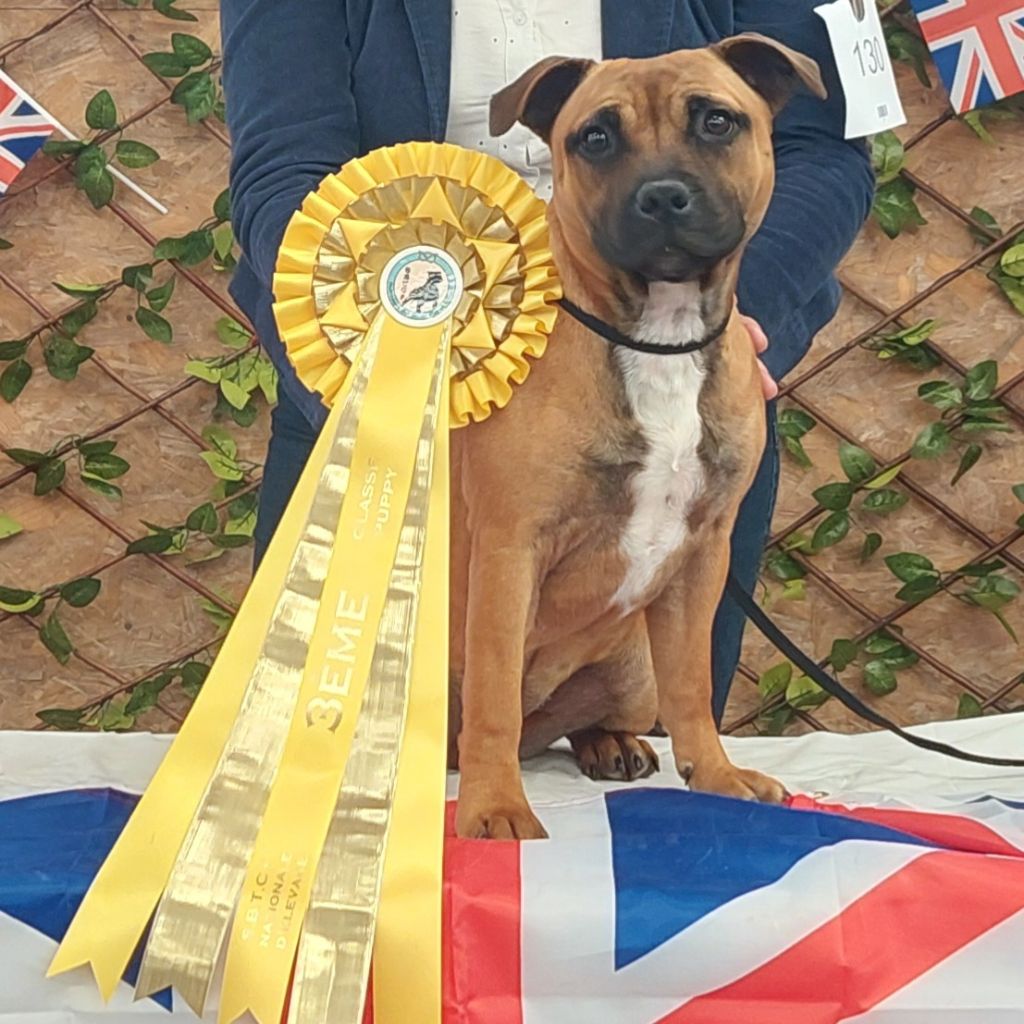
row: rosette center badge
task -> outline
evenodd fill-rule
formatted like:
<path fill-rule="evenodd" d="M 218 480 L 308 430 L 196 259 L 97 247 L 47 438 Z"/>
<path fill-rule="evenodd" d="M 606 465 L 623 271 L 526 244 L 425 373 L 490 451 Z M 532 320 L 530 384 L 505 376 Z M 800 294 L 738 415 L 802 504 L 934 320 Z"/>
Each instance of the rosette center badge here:
<path fill-rule="evenodd" d="M 401 323 L 410 326 L 428 327 L 441 322 L 454 313 L 463 293 L 463 282 L 461 270 L 453 258 L 445 251 L 431 246 L 419 246 L 406 249 L 396 254 L 385 267 L 382 277 L 381 301 L 386 312 Z"/>

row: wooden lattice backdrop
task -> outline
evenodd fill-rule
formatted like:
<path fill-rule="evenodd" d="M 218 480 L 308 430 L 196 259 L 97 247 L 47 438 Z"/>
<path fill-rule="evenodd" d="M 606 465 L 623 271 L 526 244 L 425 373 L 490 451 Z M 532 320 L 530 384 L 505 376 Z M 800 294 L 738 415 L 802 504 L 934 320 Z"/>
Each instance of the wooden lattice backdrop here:
<path fill-rule="evenodd" d="M 8 73 L 91 145 L 37 157 L 0 204 L 0 460 L 0 728 L 174 728 L 183 717 L 249 579 L 253 511 L 275 382 L 226 293 L 232 241 L 225 221 L 228 142 L 220 104 L 216 0 L 0 0 L 0 60 Z M 1024 565 L 1024 190 L 1024 108 L 1012 102 L 967 121 L 953 117 L 904 5 L 896 3 L 884 16 L 910 124 L 873 142 L 881 181 L 875 217 L 841 269 L 846 294 L 839 314 L 783 389 L 781 421 L 786 445 L 781 494 L 763 577 L 762 599 L 797 639 L 901 724 L 1014 709 L 1024 702 L 1022 579 Z M 856 729 L 861 725 L 799 677 L 758 636 L 750 634 L 727 718 L 730 731 Z M 108 159 L 170 207 L 162 217 L 107 175 Z"/>

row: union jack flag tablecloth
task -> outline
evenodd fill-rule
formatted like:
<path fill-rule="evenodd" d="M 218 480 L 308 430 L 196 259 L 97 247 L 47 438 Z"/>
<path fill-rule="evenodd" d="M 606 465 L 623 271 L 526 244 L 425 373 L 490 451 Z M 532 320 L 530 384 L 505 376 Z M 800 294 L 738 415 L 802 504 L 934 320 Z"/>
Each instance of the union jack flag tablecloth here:
<path fill-rule="evenodd" d="M 54 130 L 54 125 L 30 102 L 25 99 L 13 88 L 10 80 L 0 71 L 0 195 L 4 194 L 32 156 L 40 149 Z"/>
<path fill-rule="evenodd" d="M 778 774 L 797 795 L 785 809 L 690 794 L 667 772 L 637 787 L 596 784 L 580 777 L 568 757 L 555 751 L 528 767 L 526 787 L 552 839 L 528 844 L 449 840 L 446 859 L 446 1024 L 922 1024 L 1007 1024 L 1024 1021 L 1024 773 L 962 764 L 916 750 L 885 734 L 854 737 L 819 735 L 794 739 L 745 739 L 729 743 L 738 762 Z M 103 1008 L 86 969 L 46 981 L 43 972 L 81 896 L 167 746 L 167 737 L 6 733 L 0 744 L 0 1024 L 88 1024 L 194 1020 L 173 996 L 133 1003 L 129 983 Z M 1018 757 L 1024 748 L 1024 719 L 1010 716 L 928 727 L 928 734 L 981 752 Z"/>
<path fill-rule="evenodd" d="M 963 113 L 1024 91 L 1024 0 L 912 0 L 922 31 L 957 113 Z"/>

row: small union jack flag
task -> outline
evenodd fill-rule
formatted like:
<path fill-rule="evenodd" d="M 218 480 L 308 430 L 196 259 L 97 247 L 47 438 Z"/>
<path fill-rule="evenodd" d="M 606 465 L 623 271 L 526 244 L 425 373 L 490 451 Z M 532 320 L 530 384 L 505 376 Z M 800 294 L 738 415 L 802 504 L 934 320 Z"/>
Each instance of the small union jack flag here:
<path fill-rule="evenodd" d="M 0 71 L 0 195 L 6 192 L 28 161 L 43 145 L 55 127 L 45 115 L 12 86 L 9 80 Z"/>
<path fill-rule="evenodd" d="M 912 0 L 925 38 L 957 113 L 963 113 L 1024 91 L 1024 0 Z"/>

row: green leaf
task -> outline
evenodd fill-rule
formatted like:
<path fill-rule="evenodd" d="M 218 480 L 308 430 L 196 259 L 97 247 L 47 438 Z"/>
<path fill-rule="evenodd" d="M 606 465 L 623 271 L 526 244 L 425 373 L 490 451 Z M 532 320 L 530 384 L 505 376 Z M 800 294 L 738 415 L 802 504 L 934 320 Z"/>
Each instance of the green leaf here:
<path fill-rule="evenodd" d="M 182 688 L 187 695 L 194 698 L 201 688 L 209 672 L 209 666 L 201 662 L 195 661 L 189 661 L 181 668 L 181 682 Z"/>
<path fill-rule="evenodd" d="M 966 693 L 962 693 L 959 698 L 957 710 L 957 719 L 965 719 L 979 717 L 983 715 L 983 709 L 981 703 L 972 694 Z"/>
<path fill-rule="evenodd" d="M 239 323 L 231 317 L 222 317 L 216 323 L 216 333 L 221 343 L 230 348 L 236 350 L 246 348 L 252 339 L 252 335 Z"/>
<path fill-rule="evenodd" d="M 227 379 L 221 379 L 219 385 L 221 392 L 230 404 L 237 409 L 243 409 L 249 401 L 249 394 L 235 382 Z"/>
<path fill-rule="evenodd" d="M 938 578 L 927 577 L 914 580 L 905 584 L 896 594 L 897 599 L 912 604 L 918 603 L 935 595 L 940 590 L 940 584 Z"/>
<path fill-rule="evenodd" d="M 97 441 L 80 442 L 76 444 L 78 450 L 83 456 L 108 455 L 116 448 L 117 442 L 113 440 Z"/>
<path fill-rule="evenodd" d="M 241 547 L 250 543 L 250 537 L 244 534 L 222 534 L 209 537 L 211 541 L 216 547 L 227 549 Z"/>
<path fill-rule="evenodd" d="M 41 604 L 42 598 L 36 592 L 0 586 L 0 610 L 15 613 L 23 613 L 31 611 Z"/>
<path fill-rule="evenodd" d="M 988 275 L 1000 289 L 1005 297 L 1020 314 L 1024 316 L 1024 281 L 998 271 L 993 271 Z"/>
<path fill-rule="evenodd" d="M 46 453 L 38 452 L 33 450 L 17 448 L 5 448 L 4 453 L 17 464 L 31 468 L 37 466 L 48 459 L 49 457 Z"/>
<path fill-rule="evenodd" d="M 919 81 L 926 88 L 931 88 L 932 84 L 927 70 L 930 56 L 927 47 L 919 35 L 899 26 L 891 20 L 884 25 L 884 34 L 888 50 L 893 59 L 907 63 L 912 66 Z"/>
<path fill-rule="evenodd" d="M 56 610 L 50 614 L 40 631 L 40 638 L 45 646 L 61 664 L 67 664 L 74 649 L 59 619 Z"/>
<path fill-rule="evenodd" d="M 980 400 L 989 398 L 995 390 L 998 380 L 998 366 L 995 360 L 985 360 L 972 367 L 966 375 L 967 391 L 967 397 L 972 400 Z"/>
<path fill-rule="evenodd" d="M 779 436 L 797 438 L 801 438 L 817 425 L 817 421 L 809 414 L 802 410 L 794 408 L 786 408 L 779 413 L 777 429 Z"/>
<path fill-rule="evenodd" d="M 911 667 L 919 662 L 920 658 L 916 653 L 904 645 L 897 643 L 887 650 L 883 655 L 882 660 L 894 670 L 894 671 Z"/>
<path fill-rule="evenodd" d="M 988 232 L 980 230 L 974 226 L 969 226 L 969 230 L 973 238 L 981 244 L 986 246 L 1003 234 L 995 218 L 986 209 L 976 206 L 970 212 L 969 216 L 979 224 L 988 229 Z"/>
<path fill-rule="evenodd" d="M 783 437 L 783 444 L 785 449 L 794 459 L 798 464 L 804 468 L 808 468 L 812 465 L 812 461 L 806 452 L 801 441 L 794 437 Z"/>
<path fill-rule="evenodd" d="M 177 54 L 158 52 L 152 52 L 142 55 L 142 61 L 149 70 L 163 78 L 180 78 L 190 72 L 190 64 Z"/>
<path fill-rule="evenodd" d="M 68 604 L 76 608 L 86 607 L 97 597 L 101 588 L 101 581 L 94 577 L 83 577 L 64 584 L 60 589 L 60 596 Z"/>
<path fill-rule="evenodd" d="M 226 480 L 244 480 L 244 473 L 242 469 L 234 459 L 226 457 L 218 452 L 208 451 L 200 453 L 202 458 L 216 477 Z"/>
<path fill-rule="evenodd" d="M 836 672 L 841 672 L 858 658 L 859 646 L 850 639 L 836 639 L 833 643 L 829 657 L 829 661 Z"/>
<path fill-rule="evenodd" d="M 17 359 L 23 356 L 27 350 L 29 344 L 28 340 L 12 340 L 10 341 L 0 342 L 0 361 L 5 361 Z"/>
<path fill-rule="evenodd" d="M 101 731 L 127 731 L 135 725 L 135 718 L 126 713 L 127 697 L 109 700 L 103 707 L 96 724 Z"/>
<path fill-rule="evenodd" d="M 807 676 L 801 675 L 791 681 L 787 687 L 785 694 L 787 703 L 795 709 L 811 708 L 819 706 L 829 699 L 829 695 L 816 683 Z"/>
<path fill-rule="evenodd" d="M 91 128 L 99 130 L 113 130 L 117 125 L 117 113 L 115 104 L 108 90 L 104 89 L 94 95 L 87 105 L 85 115 L 87 125 Z"/>
<path fill-rule="evenodd" d="M 66 381 L 74 379 L 77 375 L 79 366 L 93 355 L 95 349 L 79 345 L 69 336 L 57 332 L 46 344 L 43 351 L 45 362 L 50 375 L 59 380 Z"/>
<path fill-rule="evenodd" d="M 175 8 L 176 0 L 153 0 L 153 7 L 157 12 L 170 19 L 174 20 L 195 22 L 199 20 L 194 15 L 189 12 Z"/>
<path fill-rule="evenodd" d="M 1012 486 L 1011 490 L 1014 495 L 1019 501 L 1024 502 L 1024 483 L 1020 483 Z"/>
<path fill-rule="evenodd" d="M 842 441 L 839 446 L 839 453 L 841 465 L 849 480 L 854 484 L 859 484 L 867 480 L 877 472 L 877 466 L 875 460 L 870 454 L 860 447 Z"/>
<path fill-rule="evenodd" d="M 199 603 L 202 611 L 208 616 L 218 629 L 219 632 L 227 630 L 230 626 L 234 619 L 234 613 L 225 610 L 218 605 L 204 598 Z"/>
<path fill-rule="evenodd" d="M 943 422 L 935 422 L 927 426 L 920 432 L 915 440 L 911 449 L 911 457 L 923 459 L 934 459 L 939 457 L 949 449 L 952 439 L 948 428 Z"/>
<path fill-rule="evenodd" d="M 851 484 L 841 483 L 831 483 L 815 490 L 811 495 L 823 508 L 834 511 L 842 510 L 848 507 L 854 492 L 854 488 Z"/>
<path fill-rule="evenodd" d="M 866 653 L 873 655 L 879 655 L 884 654 L 889 651 L 900 645 L 900 641 L 884 630 L 872 634 L 863 642 L 862 646 Z"/>
<path fill-rule="evenodd" d="M 89 299 L 77 306 L 61 317 L 59 322 L 60 332 L 73 338 L 81 331 L 83 327 L 94 319 L 98 313 L 98 306 L 95 300 Z"/>
<path fill-rule="evenodd" d="M 214 424 L 208 424 L 201 432 L 202 438 L 211 448 L 230 459 L 236 458 L 238 452 L 237 443 L 228 431 Z"/>
<path fill-rule="evenodd" d="M 870 480 L 864 483 L 864 487 L 870 490 L 881 489 L 897 478 L 903 467 L 903 463 L 899 463 Z"/>
<path fill-rule="evenodd" d="M 115 151 L 115 158 L 124 166 L 130 168 L 143 168 L 151 165 L 160 159 L 159 153 L 151 147 L 140 142 L 122 139 L 117 144 Z"/>
<path fill-rule="evenodd" d="M 871 532 L 866 535 L 860 554 L 860 562 L 863 564 L 870 560 L 880 547 L 882 543 L 882 536 L 876 532 Z"/>
<path fill-rule="evenodd" d="M 186 521 L 186 528 L 191 531 L 196 531 L 206 534 L 213 534 L 218 528 L 218 519 L 215 507 L 212 503 L 208 502 L 190 511 Z"/>
<path fill-rule="evenodd" d="M 52 157 L 58 159 L 68 156 L 76 156 L 85 148 L 87 144 L 83 142 L 75 140 L 50 140 L 45 143 L 43 147 L 43 152 Z"/>
<path fill-rule="evenodd" d="M 231 208 L 230 189 L 225 189 L 216 198 L 213 205 L 213 213 L 216 219 L 222 222 L 230 220 L 231 214 Z"/>
<path fill-rule="evenodd" d="M 815 550 L 819 551 L 840 542 L 849 533 L 850 521 L 849 513 L 845 511 L 836 511 L 821 522 L 815 531 L 812 540 L 812 544 Z"/>
<path fill-rule="evenodd" d="M 876 191 L 872 211 L 878 223 L 887 236 L 895 239 L 906 227 L 926 225 L 927 221 L 921 214 L 914 198 L 914 187 L 903 178 L 898 177 L 880 185 Z"/>
<path fill-rule="evenodd" d="M 210 60 L 213 55 L 208 45 L 202 40 L 192 35 L 181 33 L 173 33 L 171 37 L 172 48 L 175 54 L 181 58 L 191 67 L 196 67 Z"/>
<path fill-rule="evenodd" d="M 122 271 L 121 279 L 123 283 L 141 293 L 146 291 L 153 279 L 154 269 L 153 264 L 141 264 L 125 267 Z"/>
<path fill-rule="evenodd" d="M 114 190 L 114 179 L 108 170 L 104 167 L 83 175 L 76 179 L 79 185 L 86 194 L 95 209 L 100 209 L 109 204 L 113 198 Z"/>
<path fill-rule="evenodd" d="M 869 691 L 876 696 L 886 696 L 897 689 L 897 680 L 893 669 L 885 661 L 875 660 L 867 663 L 864 667 L 864 682 Z"/>
<path fill-rule="evenodd" d="M 255 402 L 250 401 L 246 406 L 241 409 L 237 409 L 219 395 L 216 411 L 219 413 L 225 411 L 221 406 L 221 401 L 226 408 L 227 413 L 236 424 L 244 428 L 248 428 L 256 419 L 258 412 Z"/>
<path fill-rule="evenodd" d="M 20 394 L 32 376 L 33 371 L 31 366 L 25 359 L 18 359 L 8 365 L 0 376 L 0 396 L 9 403 L 14 401 Z"/>
<path fill-rule="evenodd" d="M 120 499 L 124 494 L 117 485 L 111 484 L 101 477 L 84 470 L 80 474 L 81 480 L 85 486 L 107 498 L 113 500 Z"/>
<path fill-rule="evenodd" d="M 261 354 L 258 364 L 258 382 L 265 399 L 269 405 L 276 405 L 278 396 L 278 373 L 275 367 L 265 355 Z"/>
<path fill-rule="evenodd" d="M 951 485 L 955 485 L 978 461 L 983 453 L 983 449 L 981 445 L 972 443 L 963 451 L 958 468 L 951 481 Z"/>
<path fill-rule="evenodd" d="M 147 336 L 163 344 L 170 344 L 173 339 L 173 328 L 169 321 L 157 313 L 141 305 L 136 311 L 135 319 Z"/>
<path fill-rule="evenodd" d="M 82 719 L 85 713 L 85 709 L 47 709 L 36 712 L 36 717 L 47 725 L 62 731 L 77 731 L 83 727 Z"/>
<path fill-rule="evenodd" d="M 214 244 L 214 250 L 217 257 L 221 262 L 226 261 L 230 255 L 235 241 L 232 226 L 229 222 L 225 222 L 212 229 L 212 236 Z"/>
<path fill-rule="evenodd" d="M 762 697 L 768 699 L 785 691 L 792 678 L 793 672 L 793 666 L 786 660 L 774 666 L 761 675 L 758 682 L 758 687 Z"/>
<path fill-rule="evenodd" d="M 160 553 L 167 551 L 175 541 L 172 532 L 160 532 L 141 537 L 129 543 L 125 552 L 130 555 L 137 554 Z"/>
<path fill-rule="evenodd" d="M 912 552 L 900 552 L 886 557 L 884 561 L 890 572 L 903 582 L 911 582 L 924 578 L 938 578 L 939 574 L 932 562 L 926 557 Z"/>
<path fill-rule="evenodd" d="M 864 510 L 882 514 L 889 514 L 907 503 L 908 497 L 905 493 L 889 488 L 885 488 L 873 492 L 867 496 L 862 504 Z"/>
<path fill-rule="evenodd" d="M 208 71 L 197 71 L 188 75 L 179 82 L 172 92 L 171 101 L 184 107 L 189 123 L 196 123 L 213 113 L 216 101 L 216 92 L 212 78 Z"/>
<path fill-rule="evenodd" d="M 49 458 L 40 464 L 36 471 L 36 481 L 33 494 L 40 496 L 50 493 L 62 484 L 65 478 L 66 470 L 64 462 L 59 458 Z"/>
<path fill-rule="evenodd" d="M 874 135 L 871 140 L 871 157 L 877 180 L 880 185 L 893 180 L 904 166 L 905 154 L 903 143 L 890 129 Z"/>
<path fill-rule="evenodd" d="M 1006 567 L 1006 563 L 998 559 L 995 559 L 987 562 L 975 563 L 970 563 L 962 567 L 958 571 L 959 574 L 971 577 L 979 578 L 987 576 Z"/>
<path fill-rule="evenodd" d="M 1004 252 L 1000 258 L 1000 266 L 1001 270 L 1011 277 L 1018 278 L 1024 278 L 1024 244 L 1017 244 L 1012 246 Z"/>
<path fill-rule="evenodd" d="M 103 285 L 94 284 L 64 283 L 54 281 L 53 283 L 56 288 L 65 294 L 73 298 L 93 298 L 103 293 L 107 288 Z"/>
<path fill-rule="evenodd" d="M 5 513 L 0 512 L 0 541 L 5 540 L 19 534 L 23 531 L 22 525 Z"/>
<path fill-rule="evenodd" d="M 172 274 L 164 284 L 158 287 L 152 289 L 146 293 L 146 298 L 151 309 L 156 313 L 161 312 L 168 304 L 175 290 L 176 276 Z"/>
<path fill-rule="evenodd" d="M 163 672 L 149 679 L 142 681 L 132 688 L 129 698 L 124 708 L 125 715 L 135 717 L 155 707 L 160 694 L 170 683 L 174 677 L 171 672 Z"/>
<path fill-rule="evenodd" d="M 957 409 L 963 404 L 964 397 L 962 391 L 954 385 L 944 381 L 930 381 L 919 386 L 918 395 L 925 401 L 943 411 Z"/>
<path fill-rule="evenodd" d="M 184 238 L 169 237 L 159 240 L 156 244 L 153 251 L 154 258 L 160 260 L 169 260 L 178 259 L 184 251 L 185 245 Z"/>
<path fill-rule="evenodd" d="M 213 240 L 211 231 L 207 229 L 201 229 L 188 233 L 183 240 L 183 250 L 178 261 L 187 266 L 198 265 L 208 258 L 213 251 Z"/>
<path fill-rule="evenodd" d="M 185 372 L 192 376 L 210 383 L 218 383 L 224 371 L 224 369 L 216 364 L 218 360 L 190 360 L 185 365 Z"/>
<path fill-rule="evenodd" d="M 807 572 L 800 563 L 788 553 L 773 547 L 765 556 L 765 567 L 768 572 L 777 579 L 784 582 L 804 578 Z"/>
<path fill-rule="evenodd" d="M 131 465 L 124 459 L 117 455 L 104 453 L 86 457 L 84 468 L 86 472 L 105 480 L 115 479 L 127 473 Z"/>

